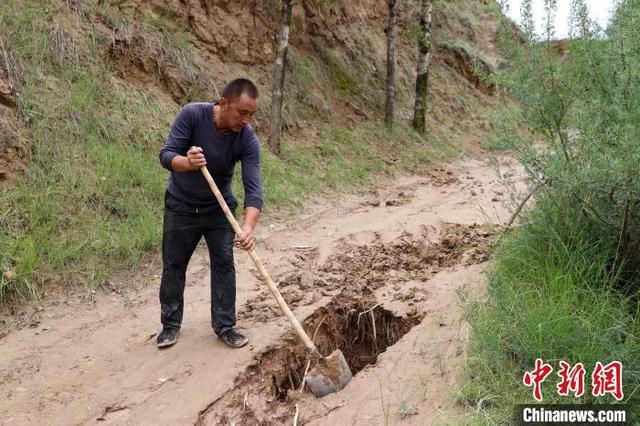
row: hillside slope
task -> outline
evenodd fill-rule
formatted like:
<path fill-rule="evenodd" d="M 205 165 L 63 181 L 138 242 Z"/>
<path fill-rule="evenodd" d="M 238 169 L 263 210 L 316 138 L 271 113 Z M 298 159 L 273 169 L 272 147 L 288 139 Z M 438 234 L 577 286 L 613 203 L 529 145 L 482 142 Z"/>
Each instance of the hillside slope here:
<path fill-rule="evenodd" d="M 217 88 L 236 76 L 248 76 L 257 82 L 264 96 L 255 126 L 264 137 L 279 14 L 278 1 L 223 2 L 179 1 L 36 1 L 27 3 L 11 0 L 0 4 L 0 25 L 6 29 L 0 37 L 0 202 L 7 207 L 0 216 L 0 298 L 33 295 L 46 290 L 83 282 L 88 292 L 103 283 L 112 270 L 138 264 L 143 254 L 159 244 L 163 186 L 167 176 L 157 163 L 157 153 L 180 105 L 193 100 L 215 100 Z M 421 169 L 430 161 L 477 149 L 481 135 L 490 129 L 485 120 L 494 103 L 491 92 L 471 71 L 478 60 L 491 68 L 500 62 L 494 42 L 496 5 L 491 1 L 436 2 L 434 8 L 434 43 L 437 47 L 432 64 L 427 139 L 415 134 L 406 126 L 412 115 L 416 56 L 417 6 L 402 8 L 397 51 L 397 126 L 390 132 L 380 125 L 384 99 L 386 2 L 381 0 L 331 2 L 304 0 L 294 7 L 284 109 L 285 136 L 282 159 L 264 152 L 266 213 L 291 211 L 315 193 L 331 196 L 337 191 L 356 187 L 374 176 Z"/>

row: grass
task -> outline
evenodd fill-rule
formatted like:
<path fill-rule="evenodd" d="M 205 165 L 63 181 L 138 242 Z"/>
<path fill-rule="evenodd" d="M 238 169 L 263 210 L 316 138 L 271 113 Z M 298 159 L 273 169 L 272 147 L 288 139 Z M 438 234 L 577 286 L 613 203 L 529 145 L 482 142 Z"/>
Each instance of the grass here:
<path fill-rule="evenodd" d="M 348 191 L 370 182 L 378 176 L 385 174 L 391 176 L 401 170 L 406 171 L 417 170 L 436 159 L 449 158 L 456 152 L 455 148 L 441 145 L 428 144 L 407 126 L 399 124 L 391 132 L 380 123 L 363 123 L 351 130 L 335 125 L 327 125 L 320 133 L 319 140 L 295 143 L 284 138 L 282 159 L 274 156 L 267 150 L 262 150 L 262 171 L 265 196 L 265 209 L 298 211 L 311 196 L 323 195 L 330 196 Z M 238 166 L 234 186 L 234 193 L 241 196 L 242 188 Z"/>
<path fill-rule="evenodd" d="M 468 57 L 475 64 L 481 64 L 490 70 L 497 68 L 494 63 L 487 55 L 468 43 L 457 40 L 455 41 L 450 41 L 439 43 L 437 47 L 460 52 L 462 55 Z"/>
<path fill-rule="evenodd" d="M 169 105 L 163 105 L 145 92 L 112 79 L 108 67 L 103 65 L 95 35 L 64 30 L 64 22 L 52 28 L 47 23 L 46 14 L 58 13 L 65 6 L 54 3 L 22 5 L 4 2 L 0 16 L 0 25 L 10 30 L 6 33 L 23 71 L 18 106 L 31 123 L 24 133 L 23 145 L 28 146 L 31 156 L 25 176 L 12 185 L 0 186 L 0 198 L 7 207 L 0 218 L 0 232 L 3 242 L 0 252 L 0 302 L 7 296 L 34 297 L 46 282 L 83 283 L 90 287 L 103 282 L 114 267 L 135 265 L 143 252 L 157 246 L 159 239 L 158 201 L 161 197 L 166 176 L 157 166 L 156 153 L 175 109 Z M 68 51 L 83 53 L 52 56 L 48 36 L 55 30 L 59 52 L 62 45 L 74 47 Z"/>
<path fill-rule="evenodd" d="M 398 414 L 401 419 L 405 419 L 412 416 L 418 414 L 418 410 L 416 408 L 410 400 L 404 396 L 401 396 L 399 405 L 398 410 Z"/>
<path fill-rule="evenodd" d="M 421 401 L 426 401 L 426 395 L 429 388 L 429 382 L 427 378 L 421 376 L 420 381 L 420 393 Z"/>
<path fill-rule="evenodd" d="M 349 98 L 353 97 L 361 93 L 360 91 L 359 82 L 356 76 L 344 62 L 333 52 L 329 50 L 322 50 L 322 54 L 324 61 L 334 85 L 342 96 Z"/>
<path fill-rule="evenodd" d="M 523 372 L 532 370 L 535 359 L 539 357 L 554 367 L 554 373 L 543 385 L 544 403 L 615 403 L 611 396 L 596 398 L 591 395 L 590 375 L 597 361 L 605 364 L 616 359 L 623 363 L 624 402 L 638 414 L 640 398 L 640 326 L 636 303 L 625 298 L 619 288 L 619 272 L 610 270 L 611 253 L 615 253 L 615 246 L 597 224 L 590 223 L 567 199 L 555 196 L 553 201 L 547 199 L 539 200 L 535 210 L 523 221 L 528 224 L 504 237 L 495 254 L 496 261 L 490 273 L 489 304 L 470 303 L 467 312 L 472 329 L 465 383 L 459 389 L 458 399 L 469 406 L 469 422 L 500 423 L 510 420 L 516 404 L 535 403 L 531 390 L 522 384 Z M 585 394 L 581 399 L 559 396 L 555 391 L 560 359 L 572 365 L 582 361 L 586 369 Z"/>

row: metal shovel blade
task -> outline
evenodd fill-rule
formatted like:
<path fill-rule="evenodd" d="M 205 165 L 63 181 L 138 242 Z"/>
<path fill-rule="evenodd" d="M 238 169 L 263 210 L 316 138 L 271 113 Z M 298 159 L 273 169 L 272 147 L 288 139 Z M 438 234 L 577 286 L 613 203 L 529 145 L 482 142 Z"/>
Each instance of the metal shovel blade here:
<path fill-rule="evenodd" d="M 350 381 L 352 377 L 351 371 L 343 354 L 340 350 L 335 350 L 330 355 L 319 360 L 318 364 L 312 368 L 304 378 L 305 383 L 316 397 L 321 397 L 338 391 L 344 388 Z"/>

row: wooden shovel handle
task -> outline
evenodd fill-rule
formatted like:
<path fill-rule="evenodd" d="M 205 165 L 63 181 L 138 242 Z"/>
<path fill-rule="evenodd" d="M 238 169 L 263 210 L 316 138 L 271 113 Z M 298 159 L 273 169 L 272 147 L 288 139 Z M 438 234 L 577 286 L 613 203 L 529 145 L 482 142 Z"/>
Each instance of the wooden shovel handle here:
<path fill-rule="evenodd" d="M 282 311 L 287 317 L 293 326 L 295 331 L 311 353 L 319 352 L 296 318 L 286 303 L 261 261 L 253 249 L 247 251 L 269 288 L 275 297 Z M 208 170 L 205 165 L 200 169 L 203 174 L 223 210 L 225 215 L 238 237 L 242 237 L 243 233 L 241 228 L 233 215 Z"/>

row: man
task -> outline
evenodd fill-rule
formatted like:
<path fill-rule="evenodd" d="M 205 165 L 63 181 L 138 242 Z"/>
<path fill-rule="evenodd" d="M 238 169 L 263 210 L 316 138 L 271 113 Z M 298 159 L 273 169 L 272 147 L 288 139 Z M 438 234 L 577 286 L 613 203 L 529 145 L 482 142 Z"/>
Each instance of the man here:
<path fill-rule="evenodd" d="M 162 166 L 171 171 L 165 196 L 163 235 L 163 269 L 159 294 L 163 329 L 157 338 L 157 347 L 166 347 L 176 343 L 183 316 L 185 276 L 188 263 L 202 235 L 208 246 L 211 268 L 211 319 L 214 332 L 224 343 L 234 348 L 243 347 L 248 341 L 246 337 L 234 330 L 236 283 L 233 254 L 234 232 L 200 170 L 205 165 L 213 177 L 232 213 L 238 204 L 231 191 L 231 185 L 235 163 L 240 161 L 245 194 L 244 201 L 245 214 L 242 237 L 235 240 L 236 244 L 244 250 L 251 250 L 255 244 L 253 233 L 263 205 L 260 165 L 259 141 L 250 123 L 257 109 L 258 91 L 254 83 L 246 79 L 236 79 L 223 88 L 219 103 L 192 103 L 183 107 L 172 126 L 165 145 L 159 155 Z"/>

